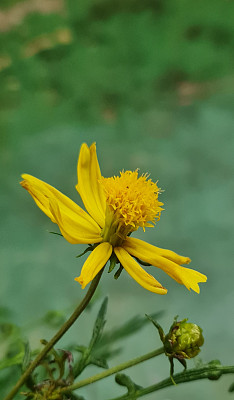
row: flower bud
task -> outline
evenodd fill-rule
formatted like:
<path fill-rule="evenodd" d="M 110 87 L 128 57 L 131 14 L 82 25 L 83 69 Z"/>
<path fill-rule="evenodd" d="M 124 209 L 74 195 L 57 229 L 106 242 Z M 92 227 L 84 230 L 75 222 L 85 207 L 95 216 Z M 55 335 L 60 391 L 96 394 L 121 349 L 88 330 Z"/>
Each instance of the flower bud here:
<path fill-rule="evenodd" d="M 197 325 L 192 323 L 188 323 L 186 318 L 180 322 L 175 320 L 170 329 L 168 334 L 165 336 L 164 345 L 165 352 L 167 356 L 176 358 L 180 360 L 183 359 L 189 359 L 195 357 L 200 351 L 200 347 L 204 344 L 204 339 L 202 333 L 202 329 Z"/>

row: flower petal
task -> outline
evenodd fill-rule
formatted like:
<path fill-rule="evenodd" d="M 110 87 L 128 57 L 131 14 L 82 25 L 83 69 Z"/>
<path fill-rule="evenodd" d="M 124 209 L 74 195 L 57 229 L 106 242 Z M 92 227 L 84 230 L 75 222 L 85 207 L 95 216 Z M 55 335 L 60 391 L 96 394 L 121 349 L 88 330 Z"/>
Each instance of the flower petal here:
<path fill-rule="evenodd" d="M 21 176 L 24 180 L 20 183 L 31 195 L 40 209 L 54 222 L 58 224 L 65 238 L 71 243 L 96 243 L 102 240 L 100 235 L 101 229 L 93 219 L 80 207 L 70 199 L 54 188 L 46 183 L 28 174 L 25 174 Z"/>
<path fill-rule="evenodd" d="M 97 158 L 96 149 L 96 145 L 94 142 L 89 148 L 86 143 L 83 143 L 81 147 L 79 156 L 77 169 L 78 177 L 78 183 L 76 186 L 76 188 L 79 193 L 81 197 L 85 207 L 89 213 L 100 226 L 104 228 L 105 218 L 105 209 L 106 205 L 104 192 L 100 183 L 101 174 L 100 169 Z"/>
<path fill-rule="evenodd" d="M 171 261 L 173 258 L 172 256 L 173 252 L 169 252 L 170 259 L 165 256 L 159 255 L 159 250 L 157 247 L 150 245 L 143 241 L 129 238 L 123 243 L 123 247 L 133 256 L 138 258 L 143 261 L 148 263 L 161 269 L 180 284 L 184 284 L 189 290 L 192 289 L 199 294 L 200 290 L 198 284 L 200 282 L 206 282 L 207 278 L 206 276 L 192 269 L 182 267 L 174 261 Z M 159 249 L 162 250 L 162 254 L 166 254 L 163 249 Z M 177 256 L 179 257 L 178 261 L 180 262 L 181 256 Z M 178 258 L 174 257 L 174 260 Z"/>
<path fill-rule="evenodd" d="M 166 294 L 167 290 L 164 288 L 162 286 L 154 277 L 146 272 L 129 254 L 124 248 L 120 247 L 116 247 L 115 246 L 114 251 L 117 257 L 121 264 L 131 277 L 137 281 L 141 286 L 150 291 L 155 293 L 162 294 Z"/>
<path fill-rule="evenodd" d="M 54 199 L 50 199 L 50 205 L 51 213 L 53 214 L 55 221 L 58 225 L 62 234 L 66 240 L 72 244 L 77 244 L 82 243 L 87 244 L 94 243 L 98 243 L 102 241 L 101 233 L 101 229 L 97 224 L 95 228 L 92 225 L 88 224 L 86 220 L 80 215 L 74 213 L 70 210 L 66 212 L 60 206 Z"/>
<path fill-rule="evenodd" d="M 94 279 L 94 278 L 98 273 L 105 265 L 109 259 L 112 253 L 112 246 L 107 242 L 103 242 L 96 247 L 89 256 L 85 262 L 82 268 L 80 276 L 74 279 L 77 281 L 82 285 L 82 289 L 84 289 L 89 282 Z"/>
<path fill-rule="evenodd" d="M 152 245 L 146 242 L 136 238 L 127 237 L 125 241 L 125 244 L 126 242 L 128 248 L 138 248 L 142 246 L 144 247 L 144 249 L 150 252 L 157 253 L 158 255 L 163 257 L 174 262 L 179 265 L 188 264 L 190 263 L 191 259 L 188 257 L 181 256 L 174 252 L 170 250 L 160 248 Z"/>

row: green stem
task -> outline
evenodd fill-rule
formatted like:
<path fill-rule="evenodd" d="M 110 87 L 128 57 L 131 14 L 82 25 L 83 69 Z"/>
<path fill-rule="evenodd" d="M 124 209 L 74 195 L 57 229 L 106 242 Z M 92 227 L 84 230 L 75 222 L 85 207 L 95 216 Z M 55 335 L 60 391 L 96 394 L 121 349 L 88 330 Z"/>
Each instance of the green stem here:
<path fill-rule="evenodd" d="M 116 366 L 90 377 L 80 381 L 74 384 L 61 389 L 59 393 L 68 393 L 79 388 L 90 384 L 109 376 L 113 374 L 128 368 L 155 357 L 164 353 L 164 349 L 163 347 L 158 349 L 151 352 L 128 361 L 120 364 Z"/>
<path fill-rule="evenodd" d="M 234 366 L 210 365 L 208 364 L 199 368 L 191 369 L 175 375 L 173 377 L 177 385 L 178 384 L 197 380 L 204 379 L 217 380 L 224 374 L 234 373 Z M 145 395 L 162 389 L 173 385 L 171 378 L 167 378 L 157 384 L 144 388 L 137 390 L 134 394 L 137 398 L 141 397 Z M 125 395 L 118 397 L 110 399 L 111 400 L 128 400 L 130 395 L 126 394 Z"/>
<path fill-rule="evenodd" d="M 84 310 L 86 308 L 94 294 L 99 282 L 104 269 L 103 267 L 101 270 L 93 280 L 85 296 L 81 302 L 67 321 L 63 325 L 50 341 L 48 342 L 42 350 L 32 362 L 11 391 L 3 400 L 9 400 L 13 399 L 13 398 L 20 388 L 23 385 L 34 370 L 40 363 L 46 355 L 60 339 L 66 332 L 74 323 Z"/>

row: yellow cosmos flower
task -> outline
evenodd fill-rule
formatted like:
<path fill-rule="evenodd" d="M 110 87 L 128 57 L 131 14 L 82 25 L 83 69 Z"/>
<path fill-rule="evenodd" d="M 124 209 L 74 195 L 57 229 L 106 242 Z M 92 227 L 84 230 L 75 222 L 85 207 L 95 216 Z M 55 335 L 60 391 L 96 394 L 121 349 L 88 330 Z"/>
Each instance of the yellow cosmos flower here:
<path fill-rule="evenodd" d="M 79 277 L 75 278 L 84 288 L 98 273 L 106 264 L 109 259 L 119 261 L 120 265 L 142 286 L 148 290 L 160 294 L 166 294 L 167 290 L 151 275 L 142 268 L 139 263 L 146 263 L 161 269 L 179 283 L 199 293 L 198 282 L 206 282 L 206 276 L 192 269 L 182 267 L 181 264 L 188 264 L 191 260 L 187 257 L 180 256 L 172 251 L 156 247 L 141 240 L 130 237 L 131 233 L 139 228 L 152 227 L 160 217 L 163 203 L 159 202 L 158 197 L 160 190 L 157 185 L 145 174 L 138 177 L 138 171 L 131 171 L 121 172 L 119 177 L 102 178 L 97 158 L 95 142 L 89 147 L 84 143 L 81 147 L 77 166 L 78 180 L 76 188 L 81 197 L 87 212 L 63 194 L 48 184 L 28 174 L 22 175 L 23 180 L 21 184 L 31 195 L 40 209 L 55 223 L 59 226 L 61 233 L 67 241 L 73 244 L 93 244 L 93 250 L 85 262 Z"/>

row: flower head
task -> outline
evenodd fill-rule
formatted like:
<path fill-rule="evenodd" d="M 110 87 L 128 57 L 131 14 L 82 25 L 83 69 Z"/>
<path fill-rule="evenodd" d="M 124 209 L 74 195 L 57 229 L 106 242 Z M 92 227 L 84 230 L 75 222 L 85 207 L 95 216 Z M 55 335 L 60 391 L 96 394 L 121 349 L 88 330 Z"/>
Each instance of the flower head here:
<path fill-rule="evenodd" d="M 138 171 L 133 171 L 120 172 L 120 176 L 108 178 L 101 177 L 100 182 L 104 190 L 106 201 L 105 224 L 102 232 L 103 240 L 109 242 L 114 246 L 120 246 L 129 234 L 141 227 L 145 230 L 145 227 L 151 227 L 155 225 L 155 220 L 160 218 L 161 208 L 162 203 L 158 201 L 158 195 L 160 190 L 157 186 L 157 184 L 152 182 L 147 175 L 138 176 Z"/>
<path fill-rule="evenodd" d="M 186 318 L 185 320 L 179 321 L 175 320 L 170 329 L 169 333 L 165 337 L 164 346 L 165 352 L 168 356 L 172 356 L 178 359 L 190 359 L 196 356 L 200 351 L 200 347 L 204 344 L 204 339 L 202 333 L 202 329 L 197 325 L 193 323 L 188 323 Z"/>
<path fill-rule="evenodd" d="M 167 290 L 151 275 L 140 266 L 139 262 L 148 263 L 163 270 L 179 283 L 199 293 L 198 282 L 206 282 L 206 276 L 196 271 L 180 266 L 190 262 L 189 258 L 178 255 L 172 251 L 159 248 L 149 244 L 139 239 L 131 238 L 130 234 L 139 228 L 152 227 L 160 217 L 163 203 L 158 200 L 160 190 L 147 174 L 139 176 L 138 170 L 121 172 L 119 176 L 108 178 L 102 178 L 97 158 L 95 142 L 89 147 L 84 143 L 81 147 L 77 166 L 78 180 L 76 188 L 81 197 L 87 212 L 63 194 L 48 184 L 28 174 L 22 175 L 23 180 L 21 184 L 31 195 L 39 207 L 52 221 L 58 225 L 62 234 L 67 241 L 73 244 L 83 243 L 94 245 L 93 250 L 85 262 L 79 277 L 75 278 L 84 288 L 98 273 L 102 269 L 113 254 L 121 265 L 141 286 L 155 293 L 166 294 Z"/>

